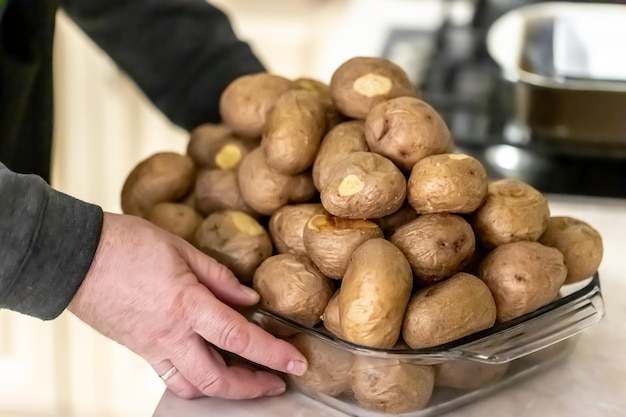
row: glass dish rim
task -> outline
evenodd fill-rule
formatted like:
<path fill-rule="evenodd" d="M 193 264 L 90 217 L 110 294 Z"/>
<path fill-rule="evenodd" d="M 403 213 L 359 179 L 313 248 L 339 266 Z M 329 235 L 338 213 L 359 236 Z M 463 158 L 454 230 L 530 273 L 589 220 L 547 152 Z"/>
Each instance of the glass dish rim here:
<path fill-rule="evenodd" d="M 322 328 L 317 327 L 313 328 L 303 325 L 291 319 L 257 305 L 246 313 L 249 318 L 255 314 L 260 315 L 291 328 L 295 331 L 304 333 L 322 340 L 340 349 L 352 352 L 352 353 L 384 358 L 418 357 L 422 359 L 444 355 L 449 355 L 451 351 L 476 342 L 487 339 L 523 325 L 531 320 L 548 316 L 554 311 L 568 305 L 572 305 L 579 301 L 590 298 L 596 294 L 602 295 L 599 274 L 597 270 L 584 286 L 534 311 L 503 323 L 497 323 L 489 328 L 455 340 L 450 342 L 427 348 L 398 348 L 390 349 L 369 347 L 353 343 L 342 339 Z"/>

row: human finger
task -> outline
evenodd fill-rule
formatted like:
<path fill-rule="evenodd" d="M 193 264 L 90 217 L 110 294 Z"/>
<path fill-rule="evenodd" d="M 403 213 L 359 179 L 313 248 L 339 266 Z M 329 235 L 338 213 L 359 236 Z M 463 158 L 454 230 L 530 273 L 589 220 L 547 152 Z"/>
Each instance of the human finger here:
<path fill-rule="evenodd" d="M 279 377 L 271 372 L 246 368 L 238 366 L 227 366 L 223 359 L 213 348 L 209 346 L 198 336 L 189 340 L 185 350 L 178 356 L 171 359 L 181 374 L 204 395 L 229 399 L 244 399 L 283 394 L 285 390 L 285 382 Z"/>
<path fill-rule="evenodd" d="M 197 398 L 203 396 L 202 392 L 189 382 L 178 369 L 174 366 L 170 360 L 163 360 L 152 366 L 156 373 L 161 378 L 168 389 L 181 398 L 190 399 Z"/>
<path fill-rule="evenodd" d="M 259 294 L 251 288 L 242 284 L 232 272 L 227 267 L 195 248 L 190 247 L 182 253 L 191 271 L 195 274 L 198 280 L 203 284 L 221 301 L 229 305 L 251 305 L 256 304 L 259 300 Z"/>
<path fill-rule="evenodd" d="M 307 368 L 306 358 L 292 345 L 275 337 L 256 325 L 250 322 L 240 314 L 214 297 L 207 291 L 198 291 L 190 301 L 188 316 L 192 318 L 191 325 L 192 330 L 217 347 L 236 354 L 255 363 L 265 366 L 272 369 L 296 375 L 303 375 Z"/>

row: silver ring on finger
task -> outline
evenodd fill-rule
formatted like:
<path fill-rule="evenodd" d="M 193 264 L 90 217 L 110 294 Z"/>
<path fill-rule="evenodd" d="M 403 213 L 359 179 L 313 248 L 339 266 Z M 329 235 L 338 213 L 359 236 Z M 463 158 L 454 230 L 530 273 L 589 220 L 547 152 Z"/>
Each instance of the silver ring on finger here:
<path fill-rule="evenodd" d="M 177 368 L 174 366 L 171 367 L 171 368 L 164 373 L 158 376 L 165 382 L 166 381 L 178 372 Z"/>

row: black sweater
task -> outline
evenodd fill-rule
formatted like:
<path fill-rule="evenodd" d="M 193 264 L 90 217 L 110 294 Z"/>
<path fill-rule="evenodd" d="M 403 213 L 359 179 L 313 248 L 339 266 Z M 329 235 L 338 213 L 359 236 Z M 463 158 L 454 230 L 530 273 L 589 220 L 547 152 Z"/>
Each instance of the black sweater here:
<path fill-rule="evenodd" d="M 57 0 L 0 0 L 0 306 L 44 319 L 52 319 L 63 311 L 77 290 L 89 268 L 99 241 L 102 224 L 102 209 L 54 190 L 48 185 L 52 131 L 52 43 Z M 219 121 L 218 103 L 221 92 L 235 77 L 264 70 L 246 43 L 237 39 L 226 16 L 203 0 L 64 0 L 61 5 L 71 18 L 129 75 L 160 110 L 176 124 L 189 130 L 203 123 Z"/>

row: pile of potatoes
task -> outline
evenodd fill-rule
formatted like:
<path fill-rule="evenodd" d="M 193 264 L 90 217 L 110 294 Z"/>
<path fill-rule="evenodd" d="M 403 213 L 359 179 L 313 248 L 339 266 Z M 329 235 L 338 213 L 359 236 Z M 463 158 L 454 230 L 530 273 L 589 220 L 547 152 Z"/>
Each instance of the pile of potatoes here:
<path fill-rule="evenodd" d="M 551 217 L 547 199 L 530 185 L 514 179 L 490 181 L 481 162 L 468 155 L 456 153 L 450 131 L 436 110 L 418 97 L 419 93 L 399 66 L 382 58 L 356 57 L 337 67 L 329 84 L 306 78 L 291 80 L 269 72 L 238 77 L 224 92 L 219 103 L 223 123 L 202 125 L 191 132 L 187 153 L 158 152 L 135 166 L 122 189 L 122 211 L 140 216 L 183 238 L 230 268 L 242 282 L 250 284 L 260 293 L 262 307 L 354 344 L 377 349 L 427 348 L 444 344 L 527 314 L 558 299 L 561 286 L 588 278 L 598 269 L 603 253 L 601 236 L 589 224 L 570 217 Z M 302 332 L 288 337 L 306 356 L 311 367 L 296 383 L 332 396 L 348 395 L 364 408 L 389 413 L 401 413 L 426 407 L 436 386 L 471 389 L 496 380 L 506 372 L 507 365 L 486 365 L 450 362 L 434 365 L 353 355 Z"/>

